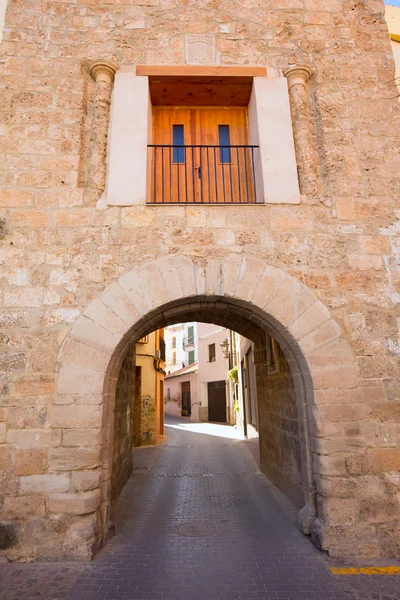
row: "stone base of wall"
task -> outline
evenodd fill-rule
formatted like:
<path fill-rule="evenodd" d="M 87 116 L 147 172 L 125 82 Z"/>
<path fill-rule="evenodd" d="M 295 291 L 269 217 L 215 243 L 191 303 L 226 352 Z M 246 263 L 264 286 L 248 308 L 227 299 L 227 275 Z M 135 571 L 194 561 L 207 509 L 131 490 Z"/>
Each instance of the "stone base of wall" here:
<path fill-rule="evenodd" d="M 209 418 L 208 413 L 208 407 L 206 407 L 200 406 L 198 410 L 199 410 L 199 421 L 202 422 L 208 422 Z"/>

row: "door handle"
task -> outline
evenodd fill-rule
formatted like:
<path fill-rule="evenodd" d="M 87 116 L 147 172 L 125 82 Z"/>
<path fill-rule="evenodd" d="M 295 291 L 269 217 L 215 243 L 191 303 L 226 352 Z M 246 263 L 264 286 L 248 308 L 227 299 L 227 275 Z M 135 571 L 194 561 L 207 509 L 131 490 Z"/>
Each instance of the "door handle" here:
<path fill-rule="evenodd" d="M 195 169 L 198 173 L 198 178 L 201 179 L 202 177 L 201 171 L 201 167 L 194 167 L 194 171 Z"/>

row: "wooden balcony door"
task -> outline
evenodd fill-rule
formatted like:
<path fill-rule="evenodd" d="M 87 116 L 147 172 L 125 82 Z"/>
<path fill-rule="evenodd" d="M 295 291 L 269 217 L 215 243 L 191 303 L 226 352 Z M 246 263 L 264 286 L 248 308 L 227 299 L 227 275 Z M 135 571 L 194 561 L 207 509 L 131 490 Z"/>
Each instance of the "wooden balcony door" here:
<path fill-rule="evenodd" d="M 153 126 L 153 142 L 157 147 L 153 149 L 153 166 L 152 197 L 157 198 L 156 202 L 223 203 L 239 202 L 241 197 L 246 198 L 248 203 L 254 201 L 254 192 L 251 150 L 247 148 L 238 148 L 234 146 L 244 146 L 248 143 L 247 128 L 247 108 L 170 108 L 158 107 L 154 109 Z"/>

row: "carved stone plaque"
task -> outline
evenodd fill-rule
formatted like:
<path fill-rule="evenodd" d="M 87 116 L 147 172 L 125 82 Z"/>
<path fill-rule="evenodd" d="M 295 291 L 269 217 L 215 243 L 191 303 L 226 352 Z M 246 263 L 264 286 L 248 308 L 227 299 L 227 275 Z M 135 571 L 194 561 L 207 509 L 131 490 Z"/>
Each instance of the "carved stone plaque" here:
<path fill-rule="evenodd" d="M 216 60 L 215 41 L 215 37 L 212 35 L 186 35 L 186 62 L 189 64 L 195 64 L 204 65 L 215 64 Z"/>

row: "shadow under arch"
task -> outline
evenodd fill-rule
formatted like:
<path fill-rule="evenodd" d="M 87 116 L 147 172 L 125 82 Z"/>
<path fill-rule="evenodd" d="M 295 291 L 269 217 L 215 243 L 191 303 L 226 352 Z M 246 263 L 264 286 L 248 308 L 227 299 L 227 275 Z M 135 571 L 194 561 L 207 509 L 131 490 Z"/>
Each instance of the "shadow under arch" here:
<path fill-rule="evenodd" d="M 313 468 L 313 449 L 310 442 L 310 420 L 315 431 L 316 425 L 312 416 L 312 408 L 316 403 L 315 390 L 336 387 L 354 387 L 356 380 L 353 355 L 338 325 L 332 318 L 329 311 L 313 292 L 292 276 L 251 256 L 233 254 L 224 260 L 202 260 L 181 256 L 168 256 L 145 263 L 120 278 L 105 289 L 101 296 L 90 304 L 72 328 L 62 347 L 59 358 L 61 364 L 58 382 L 58 394 L 83 393 L 79 385 L 84 381 L 84 394 L 102 394 L 103 476 L 100 511 L 102 531 L 97 532 L 102 539 L 106 537 L 110 506 L 115 394 L 119 370 L 129 345 L 154 330 L 177 322 L 194 321 L 210 322 L 235 330 L 251 340 L 261 331 L 270 333 L 279 343 L 289 366 L 295 390 L 301 450 L 304 499 L 304 508 L 299 512 L 302 530 L 309 532 L 313 520 L 317 517 Z M 93 349 L 98 356 L 84 366 L 78 361 L 77 343 Z"/>

